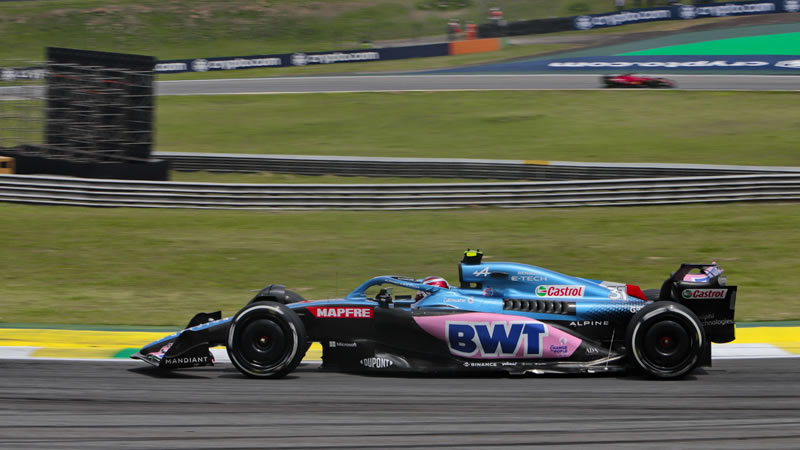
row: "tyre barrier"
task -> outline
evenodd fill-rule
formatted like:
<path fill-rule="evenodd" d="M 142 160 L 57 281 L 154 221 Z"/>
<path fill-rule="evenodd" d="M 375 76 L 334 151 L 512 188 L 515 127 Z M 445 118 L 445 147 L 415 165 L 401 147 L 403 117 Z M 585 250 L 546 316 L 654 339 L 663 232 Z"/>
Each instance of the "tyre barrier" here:
<path fill-rule="evenodd" d="M 677 164 L 585 163 L 547 161 L 460 159 L 430 158 L 396 158 L 284 155 L 231 154 L 155 152 L 152 157 L 168 161 L 172 170 L 244 173 L 266 172 L 302 175 L 327 175 L 350 176 L 457 178 L 508 180 L 535 180 L 539 181 L 655 177 L 670 177 L 736 175 L 756 173 L 800 173 L 800 168 L 784 167 Z"/>
<path fill-rule="evenodd" d="M 540 182 L 403 184 L 356 184 L 342 185 L 320 184 L 227 184 L 83 179 L 49 176 L 0 175 L 0 201 L 17 203 L 106 207 L 278 210 L 301 209 L 399 210 L 416 209 L 446 209 L 478 206 L 512 208 L 657 205 L 700 203 L 800 201 L 800 174 L 725 175 L 724 176 Z"/>

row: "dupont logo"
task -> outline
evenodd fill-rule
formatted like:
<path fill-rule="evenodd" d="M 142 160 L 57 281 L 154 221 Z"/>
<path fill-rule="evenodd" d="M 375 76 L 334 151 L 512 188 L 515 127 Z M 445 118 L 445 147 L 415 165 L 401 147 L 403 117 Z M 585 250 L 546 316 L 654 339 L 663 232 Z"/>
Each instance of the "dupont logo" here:
<path fill-rule="evenodd" d="M 583 286 L 557 285 L 540 285 L 535 289 L 535 294 L 540 297 L 559 297 L 580 298 L 584 297 L 585 287 Z"/>
<path fill-rule="evenodd" d="M 690 289 L 682 291 L 682 297 L 685 299 L 723 299 L 726 297 L 727 289 Z"/>
<path fill-rule="evenodd" d="M 345 318 L 366 319 L 373 318 L 373 309 L 370 307 L 308 307 L 307 309 L 311 312 L 314 317 L 321 318 Z"/>
<path fill-rule="evenodd" d="M 776 67 L 795 69 L 800 69 L 800 60 L 787 60 L 785 61 L 780 61 L 775 64 Z"/>

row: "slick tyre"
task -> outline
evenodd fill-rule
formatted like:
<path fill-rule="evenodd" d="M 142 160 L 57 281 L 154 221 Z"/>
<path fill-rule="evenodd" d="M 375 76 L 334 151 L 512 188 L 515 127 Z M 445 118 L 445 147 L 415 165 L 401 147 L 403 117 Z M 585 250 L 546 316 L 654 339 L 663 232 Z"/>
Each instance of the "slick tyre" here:
<path fill-rule="evenodd" d="M 703 327 L 694 313 L 683 305 L 673 302 L 665 301 L 648 304 L 634 315 L 627 327 L 626 342 L 631 363 L 637 369 L 651 377 L 665 379 L 679 378 L 691 372 L 701 360 L 703 348 L 707 345 Z"/>
<path fill-rule="evenodd" d="M 306 332 L 302 321 L 294 311 L 277 302 L 265 301 L 248 304 L 232 318 L 227 337 L 227 352 L 233 365 L 245 375 L 256 378 L 281 378 L 295 369 L 303 358 L 308 347 Z"/>

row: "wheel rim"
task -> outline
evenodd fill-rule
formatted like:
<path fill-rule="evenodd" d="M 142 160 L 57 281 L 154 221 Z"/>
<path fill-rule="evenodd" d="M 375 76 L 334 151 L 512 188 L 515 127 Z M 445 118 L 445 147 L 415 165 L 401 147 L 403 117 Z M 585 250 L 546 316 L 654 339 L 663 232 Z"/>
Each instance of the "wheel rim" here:
<path fill-rule="evenodd" d="M 644 334 L 644 354 L 649 363 L 660 370 L 667 371 L 677 369 L 681 367 L 691 360 L 692 352 L 692 340 L 687 331 L 682 325 L 675 321 L 671 320 L 663 320 L 652 325 Z"/>
<path fill-rule="evenodd" d="M 279 364 L 284 360 L 287 354 L 287 332 L 280 324 L 268 318 L 258 317 L 239 325 L 243 328 L 236 342 L 236 347 L 246 363 L 260 370 L 266 370 Z"/>

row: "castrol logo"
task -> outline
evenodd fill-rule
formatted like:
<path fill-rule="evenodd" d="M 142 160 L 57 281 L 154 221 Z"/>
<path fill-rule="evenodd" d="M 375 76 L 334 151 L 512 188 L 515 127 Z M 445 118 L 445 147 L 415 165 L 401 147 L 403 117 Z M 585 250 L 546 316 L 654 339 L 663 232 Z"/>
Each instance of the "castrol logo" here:
<path fill-rule="evenodd" d="M 585 287 L 583 286 L 561 285 L 541 285 L 536 288 L 535 294 L 540 297 L 557 297 L 580 298 L 584 297 Z"/>
<path fill-rule="evenodd" d="M 690 289 L 682 291 L 682 297 L 685 299 L 723 299 L 726 297 L 727 289 Z"/>

